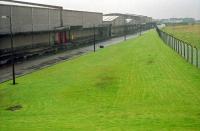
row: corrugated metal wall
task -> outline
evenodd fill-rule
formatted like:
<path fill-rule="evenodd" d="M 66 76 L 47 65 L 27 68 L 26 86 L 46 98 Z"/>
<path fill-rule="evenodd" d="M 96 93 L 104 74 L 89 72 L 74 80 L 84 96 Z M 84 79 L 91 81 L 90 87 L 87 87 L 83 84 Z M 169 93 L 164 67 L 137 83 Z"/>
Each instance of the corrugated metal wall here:
<path fill-rule="evenodd" d="M 35 7 L 16 6 L 14 5 L 6 5 L 0 4 L 0 16 L 8 16 L 12 15 L 12 25 L 13 33 L 26 33 L 28 34 L 18 35 L 14 37 L 14 47 L 27 46 L 35 44 L 39 44 L 41 43 L 48 44 L 51 39 L 50 43 L 51 43 L 55 42 L 53 41 L 51 34 L 50 37 L 48 31 L 47 33 L 33 34 L 32 36 L 31 32 L 35 32 L 53 30 L 57 27 L 60 27 L 61 25 L 60 10 L 58 9 L 41 8 Z M 98 25 L 102 24 L 102 20 L 103 14 L 99 13 L 77 11 L 67 10 L 63 10 L 62 15 L 63 13 L 63 25 L 66 26 L 78 26 L 89 27 L 94 25 Z M 6 34 L 10 34 L 10 24 L 9 19 L 0 19 L 0 35 Z M 9 48 L 10 46 L 10 40 L 9 36 L 2 36 L 4 37 L 0 37 L 0 49 Z M 29 34 L 27 33 L 30 32 Z"/>

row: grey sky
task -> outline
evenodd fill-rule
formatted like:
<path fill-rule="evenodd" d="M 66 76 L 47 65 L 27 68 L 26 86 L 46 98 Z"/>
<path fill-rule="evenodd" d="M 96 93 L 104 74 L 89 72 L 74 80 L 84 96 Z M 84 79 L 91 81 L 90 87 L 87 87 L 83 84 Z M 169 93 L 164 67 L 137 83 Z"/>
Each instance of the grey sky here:
<path fill-rule="evenodd" d="M 198 19 L 200 19 L 200 0 L 24 0 L 22 1 L 27 1 L 40 3 L 47 4 L 63 6 L 66 9 L 79 10 L 90 11 L 94 11 L 106 13 L 127 13 L 145 15 L 150 16 L 154 18 L 160 18 L 181 17 L 192 17 Z"/>

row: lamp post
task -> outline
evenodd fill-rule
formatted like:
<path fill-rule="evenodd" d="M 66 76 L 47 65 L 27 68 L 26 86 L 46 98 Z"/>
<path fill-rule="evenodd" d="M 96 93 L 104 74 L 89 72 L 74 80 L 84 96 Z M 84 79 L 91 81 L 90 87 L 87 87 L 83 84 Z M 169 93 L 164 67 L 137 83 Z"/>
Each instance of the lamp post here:
<path fill-rule="evenodd" d="M 12 55 L 11 55 L 12 69 L 12 73 L 13 85 L 15 85 L 16 84 L 15 79 L 15 67 L 14 54 L 13 39 L 12 23 L 12 19 L 11 15 L 9 16 L 1 16 L 2 19 L 9 19 L 10 29 L 10 33 L 11 47 L 11 51 Z"/>
<path fill-rule="evenodd" d="M 93 29 L 93 34 L 94 32 L 93 39 L 94 51 L 95 53 L 96 51 L 96 28 L 94 24 Z"/>
<path fill-rule="evenodd" d="M 126 19 L 124 15 L 124 40 L 125 42 L 127 38 L 126 37 Z"/>

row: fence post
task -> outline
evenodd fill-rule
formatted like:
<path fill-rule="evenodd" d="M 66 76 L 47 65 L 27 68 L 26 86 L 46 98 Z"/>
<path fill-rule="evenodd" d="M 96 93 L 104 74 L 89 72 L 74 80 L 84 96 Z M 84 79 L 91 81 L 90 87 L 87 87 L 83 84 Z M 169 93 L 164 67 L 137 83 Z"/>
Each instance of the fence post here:
<path fill-rule="evenodd" d="M 175 52 L 175 40 L 173 36 L 173 48 Z"/>
<path fill-rule="evenodd" d="M 93 35 L 94 39 L 93 41 L 94 43 L 94 52 L 96 52 L 96 33 L 95 24 L 93 28 L 94 32 L 94 37 Z"/>
<path fill-rule="evenodd" d="M 174 35 L 173 37 L 173 48 L 175 52 L 175 44 Z"/>
<path fill-rule="evenodd" d="M 198 51 L 197 47 L 194 47 L 188 43 L 176 38 L 172 35 L 169 34 L 165 32 L 160 30 L 157 27 L 157 30 L 158 34 L 165 43 L 166 44 L 179 54 L 186 60 L 193 65 L 197 65 L 196 66 L 198 69 L 200 64 L 199 59 L 199 49 Z M 194 53 L 194 49 L 196 52 L 196 61 L 195 63 Z"/>
<path fill-rule="evenodd" d="M 176 43 L 176 51 L 178 54 L 178 41 L 175 37 Z"/>
<path fill-rule="evenodd" d="M 189 63 L 189 45 L 187 43 L 187 59 Z"/>
<path fill-rule="evenodd" d="M 173 39 L 171 35 L 170 36 L 170 41 L 172 50 L 173 48 Z"/>
<path fill-rule="evenodd" d="M 178 52 L 180 55 L 180 41 L 178 39 Z"/>
<path fill-rule="evenodd" d="M 174 38 L 175 40 L 175 47 L 177 53 L 178 51 L 178 46 L 176 38 Z"/>
<path fill-rule="evenodd" d="M 124 41 L 126 41 L 126 37 L 127 29 L 126 23 L 125 22 L 124 29 Z"/>
<path fill-rule="evenodd" d="M 166 35 L 167 39 L 167 44 L 169 47 L 169 37 L 170 36 Z"/>
<path fill-rule="evenodd" d="M 177 45 L 175 37 L 174 37 L 175 49 L 176 53 L 177 51 Z"/>
<path fill-rule="evenodd" d="M 182 57 L 182 42 L 180 41 L 179 40 L 180 44 L 181 55 Z"/>
<path fill-rule="evenodd" d="M 185 47 L 185 43 L 183 43 L 184 47 L 184 57 L 186 60 L 185 55 L 186 57 Z"/>
<path fill-rule="evenodd" d="M 191 62 L 193 66 L 193 46 L 191 46 Z"/>
<path fill-rule="evenodd" d="M 179 44 L 177 39 L 176 38 L 177 46 L 177 52 L 179 55 Z"/>
<path fill-rule="evenodd" d="M 198 69 L 199 66 L 199 60 L 198 55 L 199 57 L 198 49 L 196 47 L 196 61 L 197 65 L 196 63 Z"/>

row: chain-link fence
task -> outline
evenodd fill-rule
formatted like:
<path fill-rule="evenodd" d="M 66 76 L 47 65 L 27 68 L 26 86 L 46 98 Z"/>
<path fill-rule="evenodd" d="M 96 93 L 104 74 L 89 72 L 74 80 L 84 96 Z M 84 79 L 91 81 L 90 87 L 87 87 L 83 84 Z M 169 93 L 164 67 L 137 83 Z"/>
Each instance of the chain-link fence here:
<path fill-rule="evenodd" d="M 157 32 L 159 36 L 164 42 L 167 45 L 179 54 L 186 60 L 190 63 L 198 68 L 200 68 L 200 52 L 198 48 L 192 45 L 191 44 L 179 39 L 168 33 L 161 30 L 162 29 L 156 28 Z"/>

